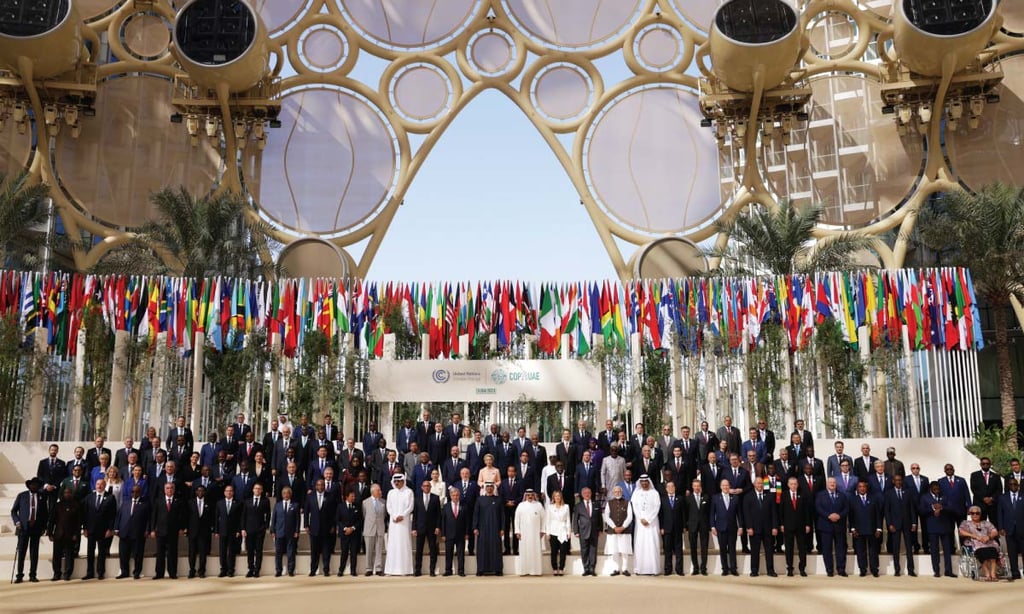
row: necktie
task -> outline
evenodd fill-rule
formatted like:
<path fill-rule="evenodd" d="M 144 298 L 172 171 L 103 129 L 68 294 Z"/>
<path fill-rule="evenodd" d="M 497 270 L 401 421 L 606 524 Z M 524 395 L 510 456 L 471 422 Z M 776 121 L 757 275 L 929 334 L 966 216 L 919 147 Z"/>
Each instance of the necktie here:
<path fill-rule="evenodd" d="M 29 521 L 30 524 L 34 523 L 36 518 L 36 499 L 35 494 L 31 494 L 30 498 Z"/>
<path fill-rule="evenodd" d="M 373 505 L 374 513 L 376 516 L 379 512 L 379 503 L 377 498 L 373 498 Z"/>
<path fill-rule="evenodd" d="M 591 505 L 589 500 L 587 500 L 585 504 L 586 506 L 587 517 L 591 516 Z"/>
<path fill-rule="evenodd" d="M 171 498 L 167 498 L 166 501 L 166 507 L 167 511 L 170 511 L 171 509 Z"/>
<path fill-rule="evenodd" d="M 133 516 L 134 514 L 135 507 L 137 503 L 137 500 L 133 499 L 131 504 L 130 511 L 130 516 Z"/>
<path fill-rule="evenodd" d="M 286 514 L 290 511 L 290 503 L 287 501 L 285 501 L 284 506 L 284 510 Z"/>
<path fill-rule="evenodd" d="M 791 492 L 791 494 L 792 506 L 795 511 L 797 508 L 797 496 L 795 492 Z"/>
<path fill-rule="evenodd" d="M 322 509 L 322 494 L 318 494 L 317 499 L 317 504 L 318 510 Z"/>
<path fill-rule="evenodd" d="M 424 508 L 430 507 L 429 506 L 429 495 L 424 495 Z"/>
<path fill-rule="evenodd" d="M 1011 494 L 1011 505 L 1015 505 L 1016 504 L 1017 496 L 1016 494 Z"/>
<path fill-rule="evenodd" d="M 951 487 L 954 486 L 954 480 L 951 476 L 949 479 L 949 483 Z"/>
<path fill-rule="evenodd" d="M 50 469 L 53 470 L 55 465 L 55 462 L 53 458 L 51 458 L 50 461 Z"/>
<path fill-rule="evenodd" d="M 986 472 L 984 473 L 984 477 L 986 485 L 989 483 L 989 474 L 990 473 Z"/>
<path fill-rule="evenodd" d="M 321 459 L 320 464 L 320 469 L 321 473 L 323 472 L 325 465 L 325 463 L 323 459 Z"/>
<path fill-rule="evenodd" d="M 729 495 L 723 495 L 724 502 L 725 508 L 727 511 L 729 508 L 730 503 L 730 499 Z"/>
<path fill-rule="evenodd" d="M 897 490 L 897 497 L 900 502 L 902 499 L 902 492 L 901 490 Z"/>
<path fill-rule="evenodd" d="M 453 515 L 456 519 L 458 516 L 458 505 L 456 502 L 453 506 Z"/>
<path fill-rule="evenodd" d="M 670 496 L 672 497 L 669 497 L 670 504 L 670 508 L 673 508 L 674 510 L 674 496 Z M 588 514 L 589 512 L 589 504 L 588 506 Z"/>
<path fill-rule="evenodd" d="M 763 497 L 762 493 L 759 492 L 758 495 L 758 501 L 759 505 L 763 503 Z"/>
<path fill-rule="evenodd" d="M 862 505 L 866 505 L 866 497 L 862 495 L 861 497 L 862 503 Z"/>
<path fill-rule="evenodd" d="M 257 509 L 259 506 L 259 498 L 255 498 L 254 501 L 254 505 Z"/>
<path fill-rule="evenodd" d="M 97 510 L 99 509 L 102 501 L 102 495 L 98 494 L 97 493 L 96 502 L 96 506 Z"/>
<path fill-rule="evenodd" d="M 226 505 L 226 513 L 229 514 L 230 514 L 230 509 L 232 502 L 232 500 L 227 500 L 225 501 Z"/>
<path fill-rule="evenodd" d="M 197 500 L 198 514 L 200 516 L 202 516 L 203 512 L 203 503 L 202 499 L 198 499 L 200 500 Z"/>
<path fill-rule="evenodd" d="M 676 469 L 678 470 L 680 469 L 681 461 L 678 457 L 676 460 Z"/>
<path fill-rule="evenodd" d="M 77 478 L 73 480 L 73 490 L 77 490 L 78 488 L 78 480 Z"/>
<path fill-rule="evenodd" d="M 688 451 L 688 440 L 684 440 L 684 451 Z"/>

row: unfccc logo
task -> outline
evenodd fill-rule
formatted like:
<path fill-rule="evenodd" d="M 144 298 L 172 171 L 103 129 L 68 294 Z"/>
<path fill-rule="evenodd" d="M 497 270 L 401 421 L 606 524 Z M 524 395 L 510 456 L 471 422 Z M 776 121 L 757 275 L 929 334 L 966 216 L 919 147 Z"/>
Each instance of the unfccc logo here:
<path fill-rule="evenodd" d="M 432 377 L 433 381 L 438 384 L 444 384 L 448 382 L 450 378 L 450 371 L 443 369 L 433 370 Z"/>
<path fill-rule="evenodd" d="M 508 378 L 508 373 L 503 369 L 495 369 L 491 374 L 491 378 L 492 382 L 496 385 L 501 385 L 507 382 Z"/>

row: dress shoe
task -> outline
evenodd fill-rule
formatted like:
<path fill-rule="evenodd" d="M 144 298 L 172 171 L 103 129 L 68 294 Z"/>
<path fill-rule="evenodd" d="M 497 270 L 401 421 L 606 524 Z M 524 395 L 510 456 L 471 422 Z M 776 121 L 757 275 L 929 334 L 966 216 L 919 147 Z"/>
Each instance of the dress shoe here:
<path fill-rule="evenodd" d="M 466 573 L 464 571 L 460 571 L 459 573 L 458 571 L 458 576 L 462 577 L 466 577 Z"/>
<path fill-rule="evenodd" d="M 119 580 L 122 579 L 129 577 L 129 574 L 123 573 L 115 577 L 115 579 Z"/>
<path fill-rule="evenodd" d="M 218 574 L 219 579 L 220 578 L 223 578 L 227 576 L 228 575 L 227 572 L 223 571 Z"/>
<path fill-rule="evenodd" d="M 678 577 L 679 576 L 685 576 L 686 574 L 681 570 L 677 572 Z"/>
<path fill-rule="evenodd" d="M 431 571 L 429 575 L 431 576 L 429 577 L 436 577 L 436 575 L 437 575 L 435 571 Z"/>
<path fill-rule="evenodd" d="M 622 573 L 618 570 L 615 570 L 609 575 L 613 576 L 617 576 L 621 574 Z"/>
<path fill-rule="evenodd" d="M 726 577 L 730 575 L 730 572 L 728 571 L 724 571 L 720 574 L 724 577 Z"/>
<path fill-rule="evenodd" d="M 260 572 L 256 571 L 255 573 L 254 571 L 252 577 L 255 578 L 259 578 L 260 576 Z"/>
<path fill-rule="evenodd" d="M 64 576 L 63 575 L 63 580 L 66 581 L 66 582 L 71 580 L 71 576 L 72 575 L 68 574 Z"/>
<path fill-rule="evenodd" d="M 96 577 L 92 574 L 87 574 L 80 579 L 83 581 L 85 581 L 90 580 L 95 578 Z"/>
<path fill-rule="evenodd" d="M 172 580 L 176 580 L 177 578 L 177 576 L 175 575 L 169 575 L 168 578 Z"/>
<path fill-rule="evenodd" d="M 901 571 L 897 570 L 895 571 L 894 572 L 894 576 L 897 577 L 901 577 Z"/>
<path fill-rule="evenodd" d="M 20 584 L 23 582 L 23 578 L 22 577 L 18 577 L 14 580 L 14 584 Z"/>
<path fill-rule="evenodd" d="M 99 575 L 97 575 L 97 580 L 101 580 L 100 581 L 104 580 L 105 576 L 101 574 Z"/>
<path fill-rule="evenodd" d="M 140 579 L 141 575 L 142 574 L 134 574 L 133 577 L 133 579 L 138 580 Z"/>
<path fill-rule="evenodd" d="M 844 571 L 842 572 L 838 572 L 838 576 L 843 577 L 848 577 L 848 573 Z"/>
<path fill-rule="evenodd" d="M 252 578 L 253 576 L 253 572 L 250 570 L 249 572 L 248 570 L 245 577 L 248 578 Z"/>
<path fill-rule="evenodd" d="M 499 577 L 501 577 L 503 576 L 503 572 L 498 571 L 495 575 Z M 627 574 L 628 576 L 628 571 Z"/>
<path fill-rule="evenodd" d="M 55 574 L 51 579 L 51 581 L 58 581 L 60 580 L 62 576 L 59 574 Z"/>
<path fill-rule="evenodd" d="M 744 554 L 750 554 L 750 552 L 749 548 L 742 548 L 742 551 L 740 551 Z"/>
<path fill-rule="evenodd" d="M 908 571 L 908 575 L 911 577 L 917 577 L 917 575 L 915 571 L 911 570 L 912 571 Z"/>
<path fill-rule="evenodd" d="M 188 574 L 188 579 L 193 579 L 196 577 L 196 573 L 193 571 L 189 571 Z"/>
<path fill-rule="evenodd" d="M 698 568 L 691 568 L 691 575 L 697 575 L 700 573 Z"/>
<path fill-rule="evenodd" d="M 450 577 L 452 576 L 452 572 L 448 571 L 447 571 L 443 573 L 443 577 Z"/>
<path fill-rule="evenodd" d="M 878 578 L 880 574 L 878 571 L 874 571 L 870 573 L 873 577 Z"/>
<path fill-rule="evenodd" d="M 382 577 L 385 575 L 383 571 L 379 571 L 375 573 L 377 576 Z"/>
<path fill-rule="evenodd" d="M 483 575 L 483 573 L 479 571 L 476 574 L 477 577 L 482 577 Z"/>
<path fill-rule="evenodd" d="M 778 574 L 774 572 L 768 572 L 766 576 L 774 578 L 778 577 Z"/>
<path fill-rule="evenodd" d="M 937 578 L 941 577 L 941 574 L 937 572 L 935 574 L 934 572 L 934 577 Z"/>
<path fill-rule="evenodd" d="M 38 583 L 39 581 L 38 577 L 34 576 L 30 576 L 29 581 L 29 582 L 34 583 Z"/>
<path fill-rule="evenodd" d="M 807 577 L 807 574 L 805 570 L 800 570 L 799 573 L 801 577 Z"/>
<path fill-rule="evenodd" d="M 358 577 L 358 575 L 354 570 L 350 573 L 351 577 Z"/>
<path fill-rule="evenodd" d="M 152 580 L 162 580 L 164 576 L 160 575 L 156 575 L 152 577 Z"/>
<path fill-rule="evenodd" d="M 365 576 L 368 577 L 372 576 L 373 574 L 372 570 L 368 570 L 365 572 Z"/>
<path fill-rule="evenodd" d="M 956 574 L 952 573 L 953 572 L 949 572 L 943 575 L 947 576 L 945 577 L 955 578 L 957 577 Z"/>
<path fill-rule="evenodd" d="M 706 568 L 702 568 L 700 572 L 701 575 L 703 576 L 707 576 L 708 574 L 707 570 Z"/>
<path fill-rule="evenodd" d="M 273 577 L 280 577 L 282 576 L 282 572 L 278 571 L 279 572 L 275 572 L 275 576 Z"/>
<path fill-rule="evenodd" d="M 293 571 L 289 571 L 288 574 L 289 577 L 293 577 L 295 576 L 295 572 Z"/>
<path fill-rule="evenodd" d="M 317 571 L 312 571 L 307 575 L 310 577 L 314 577 L 317 575 Z"/>
<path fill-rule="evenodd" d="M 625 570 L 624 572 L 623 570 L 623 575 L 628 577 L 632 575 L 630 571 L 629 570 Z"/>
<path fill-rule="evenodd" d="M 731 571 L 731 575 L 735 577 L 738 577 L 739 575 L 738 571 L 734 569 Z"/>
<path fill-rule="evenodd" d="M 337 577 L 343 577 L 343 572 L 338 572 L 337 575 Z"/>
<path fill-rule="evenodd" d="M 793 570 L 789 570 L 788 572 L 787 570 L 787 577 L 794 577 L 794 572 Z"/>
<path fill-rule="evenodd" d="M 834 577 L 835 574 L 832 572 L 827 572 L 827 577 Z"/>
<path fill-rule="evenodd" d="M 759 574 L 757 573 L 752 572 L 751 574 L 750 572 L 750 577 L 755 578 L 759 576 Z"/>
<path fill-rule="evenodd" d="M 867 573 L 866 571 L 860 571 L 859 573 L 859 577 L 866 577 Z"/>

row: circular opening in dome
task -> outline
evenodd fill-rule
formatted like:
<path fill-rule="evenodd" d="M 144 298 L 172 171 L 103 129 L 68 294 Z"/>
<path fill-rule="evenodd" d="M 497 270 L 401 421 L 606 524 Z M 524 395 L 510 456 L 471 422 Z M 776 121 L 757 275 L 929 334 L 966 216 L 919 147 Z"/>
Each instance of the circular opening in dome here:
<path fill-rule="evenodd" d="M 984 23 L 993 11 L 994 0 L 903 0 L 903 10 L 910 23 L 919 29 L 927 33 L 942 36 L 955 36 L 965 34 L 972 31 Z"/>
<path fill-rule="evenodd" d="M 715 18 L 715 25 L 721 33 L 733 41 L 748 44 L 766 44 L 782 39 L 794 30 L 797 24 L 797 15 L 791 7 L 781 0 L 733 0 L 720 8 Z"/>
<path fill-rule="evenodd" d="M 184 7 L 179 15 L 175 28 L 175 40 L 180 52 L 190 60 L 198 64 L 218 66 L 229 63 L 237 59 L 246 52 L 255 40 L 258 24 L 251 8 L 240 0 L 197 0 Z"/>
<path fill-rule="evenodd" d="M 56 28 L 67 18 L 70 8 L 70 0 L 0 0 L 0 34 L 12 37 L 27 38 L 44 34 Z"/>

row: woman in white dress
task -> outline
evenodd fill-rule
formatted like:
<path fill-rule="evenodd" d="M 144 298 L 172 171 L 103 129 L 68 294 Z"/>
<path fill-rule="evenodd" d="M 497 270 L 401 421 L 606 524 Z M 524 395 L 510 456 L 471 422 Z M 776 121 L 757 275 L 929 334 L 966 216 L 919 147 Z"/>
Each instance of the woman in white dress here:
<path fill-rule="evenodd" d="M 447 486 L 445 482 L 441 480 L 439 471 L 436 469 L 431 470 L 430 489 L 430 493 L 438 496 L 440 500 L 440 504 L 443 508 L 447 501 Z"/>
<path fill-rule="evenodd" d="M 630 562 L 633 552 L 630 531 L 633 520 L 632 509 L 628 501 L 624 499 L 621 487 L 616 486 L 612 489 L 611 498 L 607 500 L 603 515 L 606 528 L 605 554 L 613 557 L 616 568 L 611 575 L 616 576 L 621 574 L 630 576 Z"/>
<path fill-rule="evenodd" d="M 546 523 L 546 532 L 549 538 L 551 566 L 555 576 L 563 576 L 566 558 L 569 553 L 572 533 L 570 509 L 565 503 L 561 491 L 555 491 L 552 495 L 552 502 L 547 506 Z"/>
<path fill-rule="evenodd" d="M 394 487 L 387 495 L 386 508 L 389 518 L 389 528 L 387 536 L 387 554 L 384 570 L 384 575 L 395 576 L 407 576 L 413 574 L 412 538 L 411 533 L 412 520 L 411 515 L 414 508 L 414 493 L 405 486 L 405 476 L 401 474 L 395 474 L 392 479 Z"/>

